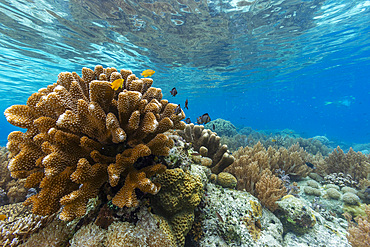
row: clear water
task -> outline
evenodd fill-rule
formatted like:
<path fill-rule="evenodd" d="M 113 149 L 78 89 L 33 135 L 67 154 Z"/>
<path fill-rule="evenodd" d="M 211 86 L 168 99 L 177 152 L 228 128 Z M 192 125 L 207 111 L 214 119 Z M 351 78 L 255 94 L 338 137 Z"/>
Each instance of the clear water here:
<path fill-rule="evenodd" d="M 329 139 L 353 143 L 368 143 L 370 139 L 369 111 L 370 95 L 370 0 L 311 0 L 226 0 L 222 1 L 188 0 L 142 1 L 104 0 L 64 0 L 0 0 L 0 112 L 14 104 L 25 104 L 28 97 L 39 89 L 55 82 L 59 72 L 74 71 L 80 73 L 83 66 L 92 68 L 97 64 L 130 69 L 138 76 L 142 70 L 149 68 L 157 72 L 153 75 L 154 86 L 162 88 L 164 97 L 175 103 L 184 104 L 185 99 L 189 99 L 189 109 L 184 112 L 193 120 L 207 111 L 212 119 L 221 118 L 229 120 L 236 126 L 250 126 L 255 129 L 292 129 L 307 137 L 326 135 Z M 4 145 L 9 132 L 16 129 L 0 117 L 0 144 Z M 179 93 L 173 98 L 169 92 L 175 86 Z"/>

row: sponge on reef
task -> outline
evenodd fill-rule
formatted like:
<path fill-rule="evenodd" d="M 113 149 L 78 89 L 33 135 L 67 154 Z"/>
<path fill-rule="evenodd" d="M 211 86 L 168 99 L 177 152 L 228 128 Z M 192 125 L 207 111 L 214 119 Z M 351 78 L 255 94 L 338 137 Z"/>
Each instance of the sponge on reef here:
<path fill-rule="evenodd" d="M 25 203 L 32 204 L 33 214 L 50 215 L 64 207 L 60 216 L 63 220 L 71 220 L 85 214 L 87 201 L 97 195 L 103 185 L 107 182 L 113 187 L 120 186 L 122 187 L 113 199 L 113 203 L 120 207 L 138 205 L 134 189 L 138 188 L 144 192 L 155 194 L 160 190 L 160 184 L 150 182 L 150 176 L 165 171 L 165 166 L 151 163 L 139 168 L 134 168 L 134 163 L 141 157 L 152 155 L 167 155 L 174 142 L 162 133 L 170 129 L 185 129 L 185 124 L 181 120 L 185 118 L 184 112 L 173 113 L 177 105 L 162 99 L 161 89 L 152 87 L 153 80 L 149 78 L 138 79 L 129 69 L 118 72 L 116 68 L 104 68 L 98 65 L 94 70 L 83 68 L 81 77 L 76 73 L 63 72 L 59 74 L 57 82 L 42 89 L 30 96 L 26 105 L 14 105 L 5 110 L 5 115 L 9 123 L 28 130 L 24 132 L 16 131 L 9 134 L 7 146 L 10 152 L 10 160 L 8 167 L 14 178 L 27 178 L 26 186 L 42 188 L 39 193 L 29 198 Z M 124 79 L 123 88 L 114 91 L 110 85 L 115 79 Z"/>

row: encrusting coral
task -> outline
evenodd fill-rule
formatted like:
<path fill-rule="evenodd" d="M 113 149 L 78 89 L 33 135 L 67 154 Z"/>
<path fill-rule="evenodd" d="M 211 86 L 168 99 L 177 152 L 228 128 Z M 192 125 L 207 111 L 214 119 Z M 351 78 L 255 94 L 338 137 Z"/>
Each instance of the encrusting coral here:
<path fill-rule="evenodd" d="M 33 205 L 33 214 L 50 215 L 62 208 L 60 219 L 71 220 L 84 214 L 88 200 L 96 196 L 104 183 L 108 182 L 112 187 L 122 186 L 112 201 L 118 207 L 138 205 L 134 189 L 138 188 L 144 192 L 154 194 L 159 191 L 161 185 L 151 182 L 150 176 L 165 170 L 164 166 L 153 162 L 142 167 L 134 167 L 135 162 L 142 157 L 152 155 L 167 155 L 174 142 L 162 133 L 170 129 L 184 129 L 185 123 L 180 121 L 186 117 L 183 111 L 176 115 L 174 110 L 178 106 L 163 99 L 161 89 L 152 87 L 153 80 L 149 78 L 138 79 L 129 69 L 118 72 L 115 68 L 104 68 L 98 65 L 94 71 L 88 68 L 82 68 L 82 78 L 76 73 L 63 72 L 59 74 L 57 82 L 42 89 L 30 96 L 26 105 L 14 105 L 5 110 L 5 115 L 9 123 L 28 130 L 24 133 L 18 130 L 9 134 L 7 147 L 10 152 L 10 161 L 8 167 L 13 177 L 20 178 L 27 178 L 26 187 L 38 187 L 42 190 L 37 194 L 27 199 L 25 203 Z M 111 83 L 117 79 L 124 79 L 123 89 L 112 90 Z"/>
<path fill-rule="evenodd" d="M 188 171 L 184 171 L 178 167 L 174 169 L 169 169 L 154 179 L 162 185 L 162 188 L 160 192 L 152 197 L 152 204 L 154 212 L 161 218 L 163 217 L 163 221 L 168 223 L 170 229 L 162 223 L 160 228 L 164 228 L 164 230 L 174 237 L 174 242 L 176 242 L 176 246 L 184 246 L 185 242 L 185 237 L 191 228 L 194 221 L 194 210 L 200 203 L 203 192 L 203 186 L 199 176 L 191 175 Z"/>
<path fill-rule="evenodd" d="M 195 125 L 191 123 L 186 125 L 184 130 L 179 130 L 177 133 L 187 141 L 193 143 L 194 150 L 198 151 L 203 157 L 208 157 L 212 159 L 211 171 L 216 174 L 222 172 L 223 170 L 234 162 L 234 157 L 230 154 L 229 154 L 227 145 L 222 145 L 220 142 L 221 138 L 214 132 L 208 129 L 204 129 L 204 125 Z"/>

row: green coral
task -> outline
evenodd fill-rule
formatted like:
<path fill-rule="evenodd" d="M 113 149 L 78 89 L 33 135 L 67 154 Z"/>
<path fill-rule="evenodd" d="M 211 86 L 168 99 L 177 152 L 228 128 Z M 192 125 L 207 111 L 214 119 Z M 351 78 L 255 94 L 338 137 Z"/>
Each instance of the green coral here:
<path fill-rule="evenodd" d="M 165 219 L 169 223 L 172 234 L 176 240 L 177 246 L 184 246 L 185 241 L 185 237 L 189 231 L 194 221 L 194 209 L 199 205 L 203 192 L 203 185 L 201 182 L 199 177 L 191 175 L 190 173 L 179 168 L 174 169 L 169 169 L 155 179 L 156 182 L 161 184 L 161 189 L 159 193 L 152 197 L 152 204 L 154 212 Z"/>

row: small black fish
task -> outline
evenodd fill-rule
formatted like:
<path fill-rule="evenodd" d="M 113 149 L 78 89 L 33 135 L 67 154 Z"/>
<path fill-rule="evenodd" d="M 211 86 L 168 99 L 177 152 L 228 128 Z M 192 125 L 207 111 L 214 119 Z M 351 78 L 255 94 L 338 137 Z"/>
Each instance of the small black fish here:
<path fill-rule="evenodd" d="M 215 129 L 215 125 L 213 123 L 212 127 L 214 131 Z"/>
<path fill-rule="evenodd" d="M 185 108 L 188 109 L 188 99 L 186 99 L 185 104 Z"/>
<path fill-rule="evenodd" d="M 211 119 L 208 114 L 209 113 L 206 113 L 202 115 L 201 118 L 203 123 L 205 124 L 211 121 Z"/>
<path fill-rule="evenodd" d="M 176 96 L 177 95 L 177 91 L 175 87 L 170 91 L 170 92 L 172 96 Z"/>
<path fill-rule="evenodd" d="M 191 122 L 190 118 L 186 118 L 185 121 L 187 124 L 190 124 Z"/>
<path fill-rule="evenodd" d="M 202 121 L 202 117 L 200 116 L 198 117 L 197 118 L 197 124 L 202 124 L 203 122 Z"/>
<path fill-rule="evenodd" d="M 312 163 L 308 162 L 305 163 L 305 164 L 312 169 L 316 169 L 314 165 Z"/>
<path fill-rule="evenodd" d="M 174 111 L 174 112 L 176 115 L 180 113 L 181 113 L 182 109 L 181 110 L 180 104 L 178 104 Z"/>

